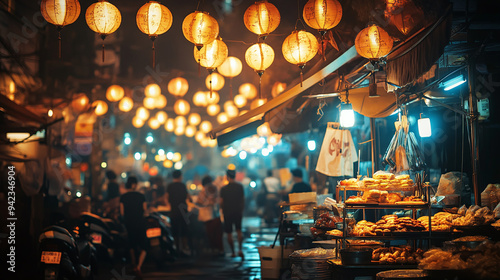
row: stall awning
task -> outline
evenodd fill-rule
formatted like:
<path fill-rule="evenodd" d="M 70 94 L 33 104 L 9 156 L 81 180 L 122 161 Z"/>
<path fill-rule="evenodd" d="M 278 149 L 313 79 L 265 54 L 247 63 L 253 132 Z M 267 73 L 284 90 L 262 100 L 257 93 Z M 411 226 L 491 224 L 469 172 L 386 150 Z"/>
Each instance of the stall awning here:
<path fill-rule="evenodd" d="M 358 54 L 354 46 L 353 46 L 326 66 L 303 81 L 302 86 L 298 84 L 279 95 L 263 105 L 231 120 L 213 129 L 209 134 L 212 139 L 218 138 L 222 135 L 230 133 L 238 128 L 255 120 L 261 118 L 264 114 L 297 96 L 334 72 L 347 63 L 358 57 Z"/>
<path fill-rule="evenodd" d="M 13 118 L 18 120 L 23 123 L 27 123 L 46 124 L 46 121 L 40 116 L 30 111 L 24 107 L 12 101 L 5 96 L 0 94 L 0 107 L 5 113 Z"/>

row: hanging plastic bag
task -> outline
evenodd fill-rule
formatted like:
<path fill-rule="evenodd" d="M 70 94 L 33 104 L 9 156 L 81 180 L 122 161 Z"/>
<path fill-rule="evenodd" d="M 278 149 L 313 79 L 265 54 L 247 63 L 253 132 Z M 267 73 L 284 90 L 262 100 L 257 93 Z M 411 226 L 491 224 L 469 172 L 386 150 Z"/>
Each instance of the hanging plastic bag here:
<path fill-rule="evenodd" d="M 353 169 L 353 163 L 358 160 L 355 148 L 350 131 L 335 129 L 329 126 L 326 131 L 323 141 L 317 164 L 316 169 L 315 170 L 328 176 L 354 176 Z"/>

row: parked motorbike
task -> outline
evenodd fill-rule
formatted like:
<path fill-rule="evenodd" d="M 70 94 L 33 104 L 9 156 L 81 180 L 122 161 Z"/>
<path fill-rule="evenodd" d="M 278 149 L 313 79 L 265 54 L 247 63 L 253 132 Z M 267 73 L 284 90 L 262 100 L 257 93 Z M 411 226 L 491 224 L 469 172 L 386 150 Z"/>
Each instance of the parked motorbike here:
<path fill-rule="evenodd" d="M 67 229 L 60 226 L 51 226 L 43 230 L 39 238 L 40 250 L 40 260 L 39 273 L 40 279 L 50 280 L 69 279 L 92 279 L 92 263 L 94 263 L 93 255 L 95 250 L 92 244 L 84 238 L 80 238 L 80 227 L 76 226 L 71 234 Z"/>
<path fill-rule="evenodd" d="M 99 264 L 104 262 L 111 263 L 115 247 L 113 238 L 111 235 L 111 231 L 105 221 L 100 217 L 96 215 L 89 212 L 85 212 L 80 216 L 79 220 L 84 223 L 88 224 L 88 232 L 89 238 L 92 243 L 96 249 L 96 257 Z"/>
<path fill-rule="evenodd" d="M 173 262 L 177 256 L 177 252 L 168 217 L 158 212 L 152 212 L 146 219 L 146 235 L 148 240 L 149 246 L 148 255 L 156 262 L 158 266 L 161 266 L 165 261 L 169 261 Z"/>

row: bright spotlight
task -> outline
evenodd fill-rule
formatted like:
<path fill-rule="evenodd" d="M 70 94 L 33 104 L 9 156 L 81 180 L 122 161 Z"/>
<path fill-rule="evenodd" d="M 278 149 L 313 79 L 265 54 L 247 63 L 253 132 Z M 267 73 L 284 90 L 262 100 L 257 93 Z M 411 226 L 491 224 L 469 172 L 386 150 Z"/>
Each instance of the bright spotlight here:
<path fill-rule="evenodd" d="M 247 152 L 245 151 L 240 151 L 239 156 L 239 157 L 241 160 L 245 160 L 247 157 Z"/>

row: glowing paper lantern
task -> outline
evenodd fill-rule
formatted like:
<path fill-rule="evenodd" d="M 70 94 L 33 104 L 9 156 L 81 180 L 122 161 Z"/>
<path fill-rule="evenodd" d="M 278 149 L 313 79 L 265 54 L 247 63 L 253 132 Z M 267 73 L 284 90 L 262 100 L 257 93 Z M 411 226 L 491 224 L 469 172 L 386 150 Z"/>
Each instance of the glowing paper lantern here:
<path fill-rule="evenodd" d="M 188 82 L 185 78 L 179 77 L 178 77 L 169 81 L 167 88 L 170 94 L 171 94 L 178 97 L 183 97 L 187 92 L 189 88 L 189 86 Z"/>
<path fill-rule="evenodd" d="M 107 103 L 101 100 L 97 100 L 93 102 L 91 106 L 95 108 L 95 114 L 99 116 L 106 114 L 108 110 L 108 106 Z"/>
<path fill-rule="evenodd" d="M 173 132 L 175 128 L 175 124 L 174 119 L 170 118 L 168 118 L 164 126 L 165 130 L 169 132 Z"/>
<path fill-rule="evenodd" d="M 188 120 L 189 124 L 195 126 L 199 124 L 200 124 L 201 120 L 201 118 L 199 114 L 197 113 L 191 113 L 188 118 Z"/>
<path fill-rule="evenodd" d="M 121 15 L 119 10 L 112 4 L 104 0 L 100 0 L 99 2 L 93 4 L 87 9 L 86 14 L 86 20 L 87 24 L 91 30 L 99 34 L 103 41 L 107 35 L 114 33 L 119 27 L 121 23 Z M 103 49 L 102 61 L 104 61 L 104 44 Z"/>
<path fill-rule="evenodd" d="M 245 59 L 248 65 L 253 69 L 261 76 L 268 67 L 270 67 L 274 60 L 274 55 L 275 57 L 274 51 L 271 46 L 264 43 L 256 43 L 248 48 L 245 54 Z"/>
<path fill-rule="evenodd" d="M 42 15 L 46 21 L 54 25 L 56 25 L 59 33 L 58 37 L 59 43 L 59 57 L 61 57 L 61 37 L 60 32 L 63 27 L 70 24 L 74 23 L 80 15 L 81 8 L 78 0 L 42 0 L 41 5 L 41 11 Z"/>
<path fill-rule="evenodd" d="M 182 156 L 179 152 L 175 152 L 173 155 L 172 161 L 174 162 L 178 162 L 181 161 L 182 157 Z"/>
<path fill-rule="evenodd" d="M 84 93 L 80 93 L 80 94 L 75 95 L 71 103 L 72 110 L 78 113 L 81 113 L 87 110 L 89 106 L 89 99 Z"/>
<path fill-rule="evenodd" d="M 225 109 L 225 111 L 227 115 L 229 118 L 233 118 L 237 116 L 238 116 L 239 112 L 238 108 L 236 106 L 232 105 L 231 106 L 227 106 Z"/>
<path fill-rule="evenodd" d="M 161 124 L 160 123 L 156 118 L 151 118 L 150 120 L 149 118 L 148 125 L 154 130 L 155 130 L 159 128 Z"/>
<path fill-rule="evenodd" d="M 155 98 L 155 108 L 159 109 L 163 109 L 167 104 L 167 98 L 163 95 L 159 95 L 159 96 Z"/>
<path fill-rule="evenodd" d="M 278 145 L 281 140 L 282 135 L 280 134 L 276 134 L 272 133 L 271 135 L 267 137 L 267 143 L 270 145 L 274 146 Z"/>
<path fill-rule="evenodd" d="M 281 17 L 279 12 L 277 8 L 272 4 L 265 0 L 263 1 L 258 1 L 253 4 L 245 11 L 244 18 L 244 23 L 247 29 L 254 33 L 258 35 L 262 35 L 266 36 L 277 28 L 280 22 Z"/>
<path fill-rule="evenodd" d="M 221 112 L 217 117 L 217 122 L 218 120 L 219 124 L 222 124 L 228 121 L 229 119 L 228 115 L 224 112 Z"/>
<path fill-rule="evenodd" d="M 165 124 L 168 118 L 168 116 L 166 112 L 162 111 L 158 111 L 155 116 L 155 117 L 158 121 L 161 124 Z"/>
<path fill-rule="evenodd" d="M 194 57 L 197 62 L 203 67 L 204 67 L 211 72 L 220 65 L 224 62 L 228 55 L 228 50 L 227 45 L 223 42 L 221 38 L 218 38 L 210 43 L 206 44 L 199 50 L 196 46 L 194 49 Z"/>
<path fill-rule="evenodd" d="M 206 100 L 208 105 L 216 104 L 220 101 L 220 97 L 218 93 L 215 91 L 211 91 L 213 92 L 208 91 L 207 93 L 206 91 Z"/>
<path fill-rule="evenodd" d="M 156 101 L 155 98 L 151 97 L 145 97 L 143 100 L 143 104 L 145 108 L 150 109 L 155 109 L 156 105 Z"/>
<path fill-rule="evenodd" d="M 132 110 L 134 104 L 133 100 L 129 97 L 123 97 L 125 98 L 121 99 L 118 106 L 121 111 L 126 112 L 130 112 L 128 111 Z"/>
<path fill-rule="evenodd" d="M 208 105 L 207 102 L 207 96 L 206 92 L 202 91 L 197 91 L 193 96 L 193 103 L 195 106 L 204 107 Z"/>
<path fill-rule="evenodd" d="M 152 83 L 154 84 L 149 84 L 145 87 L 144 92 L 145 96 L 148 97 L 159 97 L 157 96 L 161 95 L 161 89 L 159 85 Z"/>
<path fill-rule="evenodd" d="M 386 55 L 391 51 L 393 44 L 393 40 L 387 32 L 382 28 L 374 24 L 360 31 L 356 37 L 355 42 L 355 46 L 358 54 L 366 58 L 371 59 L 378 59 Z"/>
<path fill-rule="evenodd" d="M 245 106 L 247 103 L 247 99 L 242 95 L 236 95 L 234 98 L 234 103 L 237 108 L 241 108 Z"/>
<path fill-rule="evenodd" d="M 272 88 L 271 93 L 273 97 L 275 97 L 277 96 L 286 89 L 287 85 L 286 83 L 276 82 L 275 82 Z"/>
<path fill-rule="evenodd" d="M 249 83 L 243 83 L 239 88 L 239 94 L 250 100 L 256 97 L 258 93 L 257 90 L 257 89 L 253 84 Z"/>
<path fill-rule="evenodd" d="M 314 35 L 308 32 L 301 30 L 300 31 L 294 30 L 292 34 L 285 38 L 282 47 L 283 56 L 289 63 L 294 64 L 298 66 L 302 69 L 308 61 L 310 61 L 317 54 L 318 50 L 318 41 Z"/>
<path fill-rule="evenodd" d="M 174 120 L 175 126 L 178 127 L 185 127 L 187 125 L 187 121 L 185 117 L 183 116 L 177 116 Z"/>
<path fill-rule="evenodd" d="M 224 103 L 223 107 L 226 112 L 227 110 L 227 108 L 232 107 L 234 107 L 235 106 L 233 101 L 231 100 L 229 100 L 225 102 Z"/>
<path fill-rule="evenodd" d="M 207 107 L 207 114 L 210 116 L 216 116 L 220 111 L 220 106 L 217 104 L 212 104 L 208 106 Z"/>
<path fill-rule="evenodd" d="M 134 127 L 139 128 L 143 126 L 145 121 L 140 118 L 136 116 L 134 116 L 132 120 L 132 124 Z"/>
<path fill-rule="evenodd" d="M 143 107 L 139 107 L 136 111 L 136 116 L 144 121 L 148 119 L 150 115 L 149 111 L 145 108 Z"/>
<path fill-rule="evenodd" d="M 124 96 L 124 88 L 118 85 L 111 85 L 106 91 L 106 96 L 107 100 L 111 102 L 115 102 L 121 100 Z"/>
<path fill-rule="evenodd" d="M 166 159 L 163 163 L 163 166 L 166 168 L 172 168 L 173 164 L 173 163 L 172 161 L 167 159 L 167 161 Z"/>
<path fill-rule="evenodd" d="M 186 39 L 194 44 L 199 50 L 204 45 L 210 43 L 218 37 L 219 31 L 219 26 L 216 20 L 211 16 L 207 13 L 199 11 L 195 11 L 187 16 L 183 21 L 182 26 L 182 30 L 184 35 Z"/>
<path fill-rule="evenodd" d="M 204 121 L 200 124 L 200 128 L 199 126 L 201 132 L 207 133 L 211 131 L 212 129 L 212 125 L 210 121 Z"/>
<path fill-rule="evenodd" d="M 183 99 L 179 99 L 175 102 L 174 106 L 174 110 L 177 115 L 179 115 L 183 116 L 188 114 L 190 110 L 190 103 Z"/>
<path fill-rule="evenodd" d="M 309 0 L 305 5 L 303 11 L 303 17 L 306 24 L 312 28 L 318 30 L 322 35 L 328 30 L 338 25 L 342 17 L 342 8 L 338 0 Z"/>
<path fill-rule="evenodd" d="M 214 72 L 207 76 L 205 83 L 208 89 L 215 91 L 218 91 L 223 88 L 225 83 L 224 78 L 223 76 L 218 73 Z"/>
<path fill-rule="evenodd" d="M 208 139 L 208 147 L 216 147 L 217 145 L 217 139 Z"/>
<path fill-rule="evenodd" d="M 194 136 L 196 132 L 196 128 L 194 126 L 190 125 L 185 128 L 185 135 L 188 137 L 192 137 Z"/>
<path fill-rule="evenodd" d="M 230 56 L 226 58 L 226 59 L 217 69 L 220 74 L 226 77 L 231 78 L 238 76 L 241 73 L 242 69 L 242 64 L 241 60 L 236 57 Z"/>

